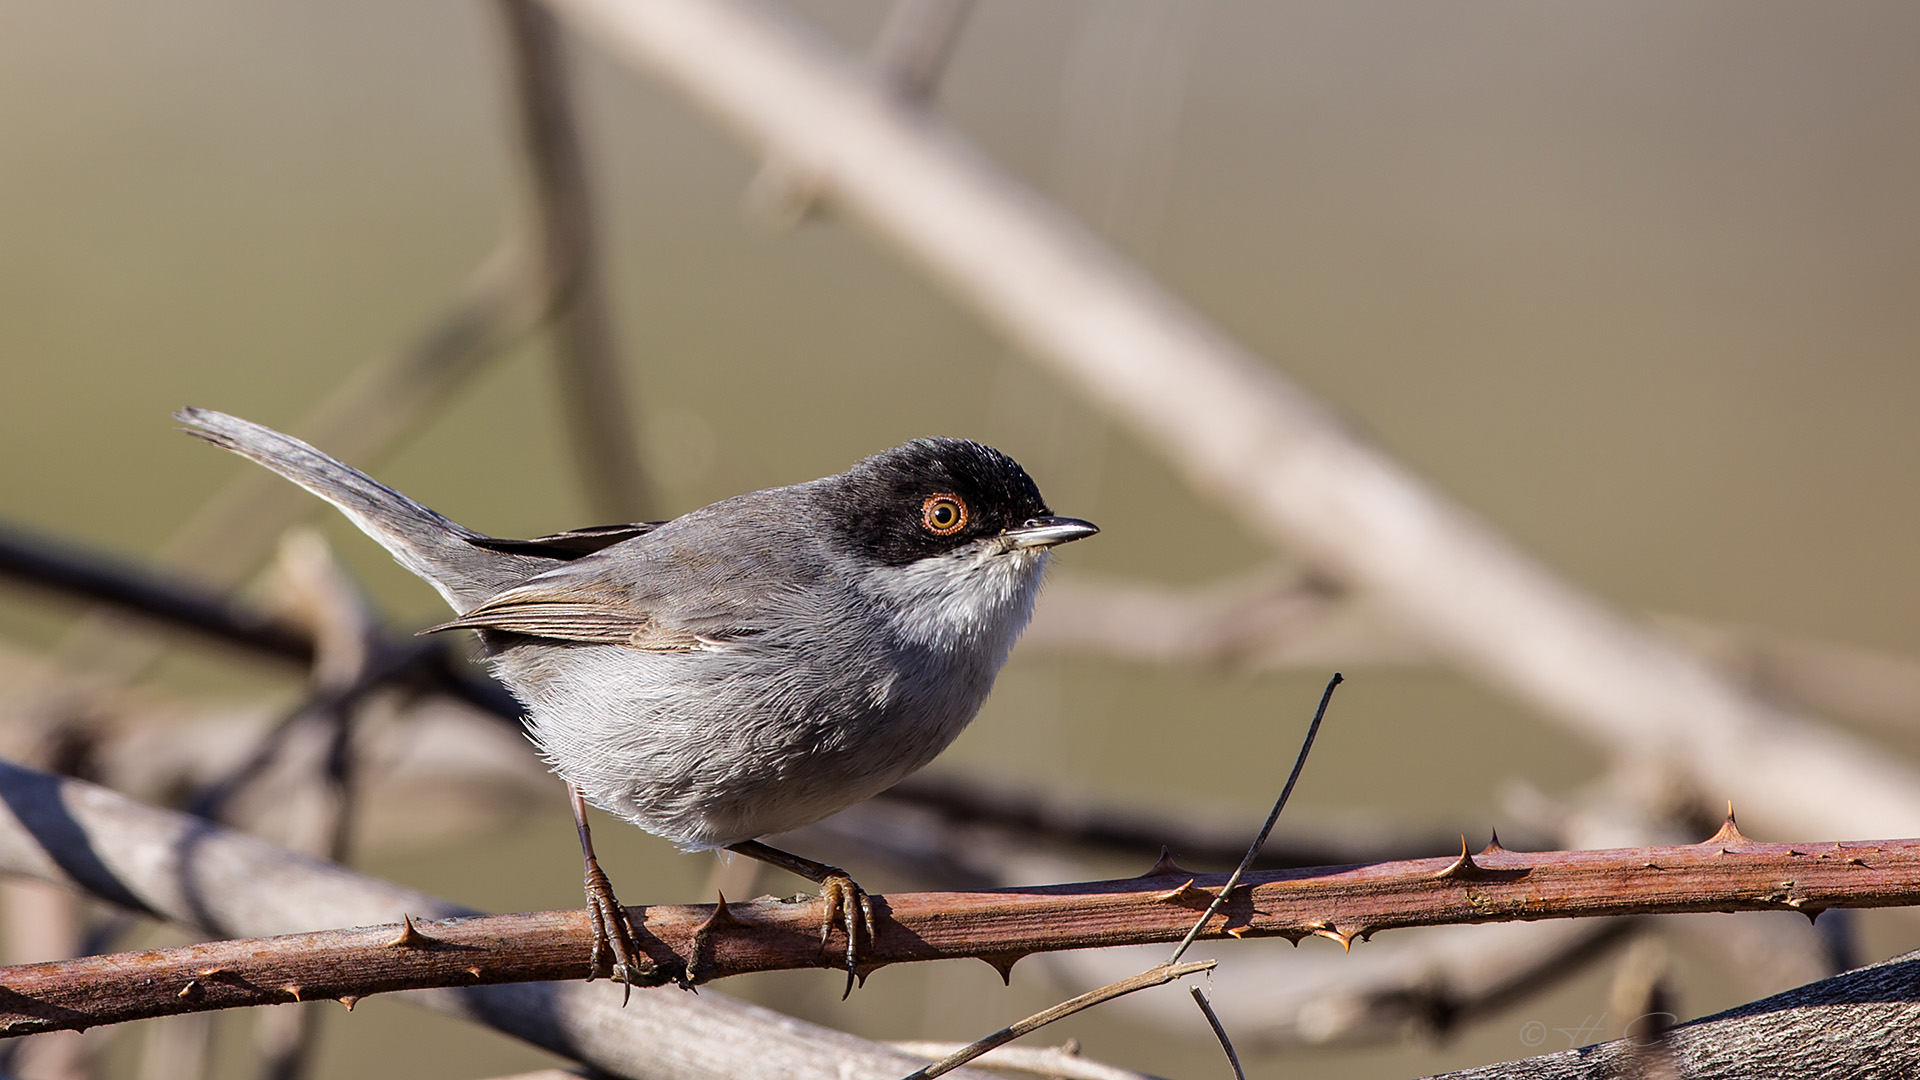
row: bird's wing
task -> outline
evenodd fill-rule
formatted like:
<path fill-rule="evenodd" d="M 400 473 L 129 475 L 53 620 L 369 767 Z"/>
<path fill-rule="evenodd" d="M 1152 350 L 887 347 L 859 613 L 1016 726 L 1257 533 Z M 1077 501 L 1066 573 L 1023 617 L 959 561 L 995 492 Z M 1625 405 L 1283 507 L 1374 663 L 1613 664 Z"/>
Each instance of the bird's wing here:
<path fill-rule="evenodd" d="M 480 548 L 508 554 L 536 556 L 562 561 L 570 561 L 653 531 L 665 522 L 642 522 L 582 528 L 525 540 L 484 537 L 466 537 L 467 543 Z"/>
<path fill-rule="evenodd" d="M 590 644 L 618 645 L 645 651 L 688 651 L 721 643 L 725 638 L 667 625 L 654 614 L 633 604 L 624 594 L 591 581 L 546 580 L 545 576 L 492 597 L 457 619 L 422 630 L 422 634 L 458 629 L 491 630 L 526 636 Z"/>
<path fill-rule="evenodd" d="M 684 522 L 675 529 L 650 532 L 638 540 L 574 558 L 489 597 L 454 620 L 430 628 L 427 632 L 461 629 L 489 630 L 568 642 L 617 645 L 647 651 L 686 651 L 713 647 L 759 635 L 775 624 L 767 622 L 777 609 L 783 609 L 815 574 L 810 565 L 790 557 L 785 546 L 689 529 Z"/>

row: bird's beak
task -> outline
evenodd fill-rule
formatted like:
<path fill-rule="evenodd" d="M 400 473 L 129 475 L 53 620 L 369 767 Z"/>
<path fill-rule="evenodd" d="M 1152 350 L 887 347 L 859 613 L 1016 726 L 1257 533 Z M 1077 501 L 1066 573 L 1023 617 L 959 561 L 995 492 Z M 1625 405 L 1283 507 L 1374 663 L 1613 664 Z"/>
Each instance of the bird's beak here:
<path fill-rule="evenodd" d="M 1046 548 L 1090 536 L 1100 531 L 1098 527 L 1087 521 L 1067 517 L 1050 516 L 1033 518 L 1017 527 L 1006 530 L 1003 534 L 1011 543 L 1013 549 Z"/>

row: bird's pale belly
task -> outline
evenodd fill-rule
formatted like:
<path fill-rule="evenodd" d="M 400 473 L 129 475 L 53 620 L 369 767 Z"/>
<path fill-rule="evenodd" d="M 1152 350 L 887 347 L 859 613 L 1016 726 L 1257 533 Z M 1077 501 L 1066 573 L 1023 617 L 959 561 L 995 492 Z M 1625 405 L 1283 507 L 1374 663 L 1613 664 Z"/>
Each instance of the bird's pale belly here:
<path fill-rule="evenodd" d="M 833 665 L 738 663 L 724 652 L 644 653 L 613 646 L 561 646 L 532 643 L 507 648 L 494 657 L 496 670 L 529 707 L 531 734 L 556 773 L 579 789 L 587 801 L 691 850 L 714 848 L 807 825 L 872 796 L 927 763 L 953 741 L 973 718 L 991 686 L 993 671 L 966 664 L 910 673 L 841 659 Z M 565 676 L 553 660 L 565 650 Z"/>

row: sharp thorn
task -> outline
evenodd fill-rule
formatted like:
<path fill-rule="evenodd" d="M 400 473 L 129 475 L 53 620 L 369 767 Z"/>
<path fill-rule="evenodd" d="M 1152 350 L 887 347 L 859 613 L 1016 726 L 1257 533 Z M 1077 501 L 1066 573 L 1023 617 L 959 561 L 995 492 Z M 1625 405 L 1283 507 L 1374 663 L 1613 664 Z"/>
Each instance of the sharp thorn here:
<path fill-rule="evenodd" d="M 196 979 L 189 979 L 177 994 L 180 998 L 188 1000 L 196 1000 L 201 996 L 202 990 L 201 983 Z"/>
<path fill-rule="evenodd" d="M 1497 828 L 1491 831 L 1491 838 L 1488 844 L 1482 850 L 1480 854 L 1484 855 L 1502 852 L 1506 850 L 1501 844 L 1497 832 Z"/>
<path fill-rule="evenodd" d="M 1329 923 L 1321 923 L 1314 927 L 1311 932 L 1315 936 L 1321 936 L 1340 943 L 1345 951 L 1350 952 L 1353 934 L 1341 932 Z"/>
<path fill-rule="evenodd" d="M 416 948 L 423 947 L 430 943 L 431 939 L 420 932 L 412 922 L 410 916 L 403 914 L 403 929 L 400 934 L 393 939 L 385 943 L 388 948 Z"/>
<path fill-rule="evenodd" d="M 1485 871 L 1475 862 L 1469 853 L 1466 838 L 1462 835 L 1460 839 L 1460 852 L 1454 862 L 1433 876 L 1435 880 L 1478 880 L 1486 877 Z"/>
<path fill-rule="evenodd" d="M 1179 866 L 1169 848 L 1163 845 L 1156 861 L 1140 878 L 1152 878 L 1180 874 L 1191 874 L 1191 872 Z"/>
<path fill-rule="evenodd" d="M 1725 849 L 1726 845 L 1741 844 L 1750 842 L 1739 830 L 1731 801 L 1729 801 L 1726 816 L 1718 831 L 1704 843 L 1708 845 L 1722 845 L 1722 853 L 1733 854 Z"/>
<path fill-rule="evenodd" d="M 696 929 L 700 932 L 706 932 L 721 927 L 746 925 L 734 915 L 723 894 L 716 893 L 718 900 L 713 910 L 705 921 Z"/>
<path fill-rule="evenodd" d="M 1004 984 L 1010 986 L 1011 975 L 1014 965 L 1026 954 L 998 954 L 979 957 L 996 970 L 1001 976 Z"/>
<path fill-rule="evenodd" d="M 351 1012 L 354 1008 L 361 996 L 348 994 L 349 995 L 343 995 L 338 999 L 347 1011 Z"/>
<path fill-rule="evenodd" d="M 1178 904 L 1185 906 L 1205 906 L 1212 902 L 1212 896 L 1204 890 L 1195 887 L 1195 879 L 1189 878 L 1186 882 L 1174 889 L 1152 895 L 1151 899 L 1157 902 Z"/>

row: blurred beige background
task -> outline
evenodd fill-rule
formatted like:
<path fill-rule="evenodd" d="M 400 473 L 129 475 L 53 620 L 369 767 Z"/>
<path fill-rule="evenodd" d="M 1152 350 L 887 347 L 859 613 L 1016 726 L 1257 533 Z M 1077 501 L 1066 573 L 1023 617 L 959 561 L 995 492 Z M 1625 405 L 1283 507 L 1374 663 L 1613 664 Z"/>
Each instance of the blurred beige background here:
<path fill-rule="evenodd" d="M 1050 193 L 1432 482 L 1611 603 L 1917 655 L 1920 351 L 1920 12 L 1906 4 L 1357 4 L 983 2 L 972 15 L 939 95 L 940 108 L 1015 173 Z M 147 555 L 241 465 L 174 433 L 168 412 L 190 402 L 285 426 L 365 359 L 408 337 L 494 244 L 519 196 L 491 8 L 471 3 L 185 3 L 0 4 L 0 517 L 136 557 Z M 915 434 L 958 433 L 994 442 L 1028 466 L 1057 510 L 1100 522 L 1104 535 L 1064 553 L 1058 568 L 1198 584 L 1262 564 L 1272 553 L 869 240 L 828 220 L 779 236 L 742 218 L 739 199 L 755 163 L 666 92 L 577 42 L 574 54 L 620 332 L 651 471 L 669 515 L 738 491 L 818 476 Z M 1134 804 L 1244 813 L 1250 833 L 1277 787 L 1324 673 L 1260 678 L 1150 672 L 1016 656 L 984 715 L 935 769 L 972 770 Z M 1511 776 L 1560 792 L 1592 774 L 1594 754 L 1456 675 L 1352 671 L 1295 806 L 1363 810 L 1415 823 L 1499 822 L 1496 786 Z M 449 516 L 492 534 L 527 535 L 588 523 L 559 435 L 551 374 L 537 346 L 501 359 L 374 472 Z M 983 964 L 887 969 L 844 1006 L 830 973 L 743 979 L 716 988 L 872 1037 L 971 1039 L 1058 996 L 1039 965 L 1022 965 L 1009 992 Z M 485 909 L 579 906 L 577 860 L 558 782 L 549 808 L 501 835 L 459 849 L 371 851 L 368 869 Z M 328 1018 L 319 1076 L 481 1077 L 539 1064 L 543 1056 L 387 1001 Z M 1391 1078 L 1525 1054 L 1523 1022 L 1570 1027 L 1605 1009 L 1602 972 L 1436 1046 L 1249 1057 L 1256 1070 Z M 1060 1028 L 1102 1059 L 1172 1076 L 1225 1074 L 1198 1016 L 1184 1041 L 1097 1013 Z M 709 862 L 609 822 L 598 831 L 622 896 L 633 903 L 701 901 Z M 433 619 L 438 599 L 330 517 L 324 527 L 397 625 Z M 168 669 L 183 689 L 297 694 L 294 679 L 200 651 Z M 0 632 L 28 645 L 56 640 L 72 611 L 10 588 L 0 593 Z M 863 49 L 886 6 L 849 0 L 795 5 L 834 37 Z M 1741 997 L 1704 977 L 1683 985 L 1682 1012 L 1697 1016 Z M 1915 945 L 1912 922 L 1871 920 L 1873 957 Z M 1920 726 L 1869 732 L 1908 757 L 1920 752 Z"/>

